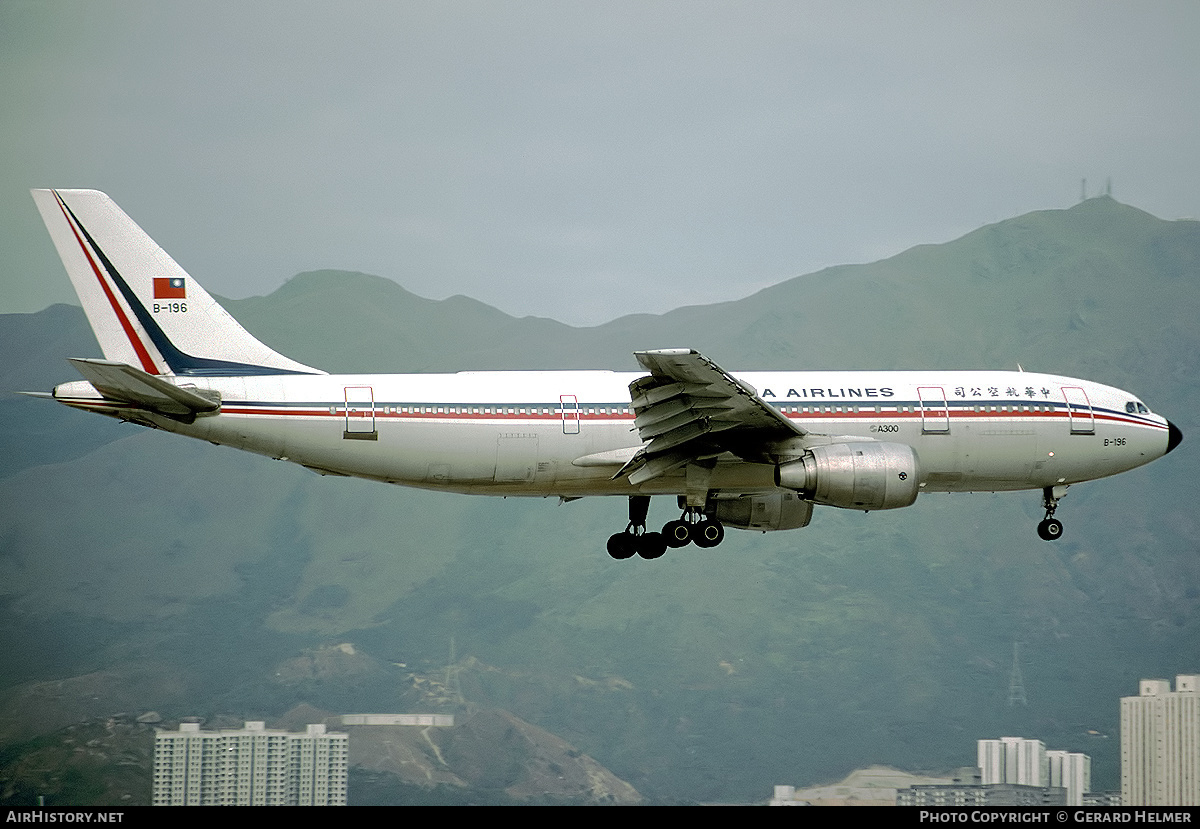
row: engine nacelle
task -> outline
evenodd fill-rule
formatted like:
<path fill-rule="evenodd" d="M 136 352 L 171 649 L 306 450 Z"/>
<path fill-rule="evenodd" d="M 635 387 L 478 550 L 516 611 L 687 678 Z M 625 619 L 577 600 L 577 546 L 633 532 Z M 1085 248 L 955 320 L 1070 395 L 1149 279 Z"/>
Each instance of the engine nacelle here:
<path fill-rule="evenodd" d="M 795 493 L 782 492 L 763 495 L 754 495 L 710 501 L 706 514 L 728 526 L 743 529 L 770 531 L 796 529 L 806 526 L 811 520 L 813 505 Z"/>
<path fill-rule="evenodd" d="M 864 511 L 906 507 L 915 502 L 919 489 L 919 460 L 914 450 L 905 444 L 870 442 L 853 442 L 812 447 L 802 458 L 776 467 L 775 479 L 778 486 L 794 490 L 816 503 Z"/>

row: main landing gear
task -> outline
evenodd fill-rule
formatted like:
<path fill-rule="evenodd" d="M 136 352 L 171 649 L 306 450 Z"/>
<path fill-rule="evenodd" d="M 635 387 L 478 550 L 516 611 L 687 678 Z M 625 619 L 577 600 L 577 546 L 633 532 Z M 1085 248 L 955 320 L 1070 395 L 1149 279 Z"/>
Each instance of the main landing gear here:
<path fill-rule="evenodd" d="M 655 559 L 661 557 L 669 547 L 677 549 L 693 542 L 700 548 L 710 548 L 720 544 L 724 537 L 724 527 L 719 521 L 708 519 L 699 509 L 685 506 L 682 518 L 667 523 L 660 532 L 647 532 L 646 525 L 650 496 L 629 496 L 629 523 L 624 531 L 613 535 L 608 539 L 607 548 L 609 555 L 620 560 L 632 557 L 635 553 L 645 559 Z"/>
<path fill-rule="evenodd" d="M 1043 506 L 1046 511 L 1044 520 L 1038 524 L 1037 531 L 1040 538 L 1047 541 L 1059 540 L 1063 532 L 1063 526 L 1061 522 L 1053 517 L 1058 505 L 1058 501 L 1065 493 L 1067 487 L 1044 487 L 1043 492 Z"/>

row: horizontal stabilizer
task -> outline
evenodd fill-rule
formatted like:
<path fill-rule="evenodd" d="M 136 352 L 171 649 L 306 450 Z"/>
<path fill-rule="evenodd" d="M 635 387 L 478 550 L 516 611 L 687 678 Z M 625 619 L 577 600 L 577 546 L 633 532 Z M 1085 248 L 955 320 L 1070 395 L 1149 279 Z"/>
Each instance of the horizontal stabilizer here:
<path fill-rule="evenodd" d="M 69 360 L 87 381 L 108 400 L 128 404 L 176 419 L 193 419 L 196 415 L 213 413 L 219 410 L 221 401 L 217 393 L 200 389 L 180 387 L 127 364 L 96 359 L 70 358 Z"/>

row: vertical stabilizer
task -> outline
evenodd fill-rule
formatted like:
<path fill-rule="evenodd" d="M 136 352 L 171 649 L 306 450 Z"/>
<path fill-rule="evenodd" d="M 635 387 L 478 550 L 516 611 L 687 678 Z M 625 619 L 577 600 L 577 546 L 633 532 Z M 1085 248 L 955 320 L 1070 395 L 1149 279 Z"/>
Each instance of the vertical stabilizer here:
<path fill-rule="evenodd" d="M 107 360 L 131 365 L 151 375 L 232 376 L 290 373 L 325 373 L 280 355 L 252 336 L 105 194 L 97 191 L 36 189 L 31 192 Z"/>

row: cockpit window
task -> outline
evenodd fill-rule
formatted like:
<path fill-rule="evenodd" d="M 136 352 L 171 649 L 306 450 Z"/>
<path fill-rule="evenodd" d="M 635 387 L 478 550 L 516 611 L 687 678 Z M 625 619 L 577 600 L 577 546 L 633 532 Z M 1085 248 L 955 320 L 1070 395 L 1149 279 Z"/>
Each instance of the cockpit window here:
<path fill-rule="evenodd" d="M 1149 413 L 1148 408 L 1143 404 L 1139 402 L 1137 405 L 1138 413 Z"/>
<path fill-rule="evenodd" d="M 1127 402 L 1125 408 L 1127 413 L 1136 413 L 1136 404 L 1132 401 Z"/>

